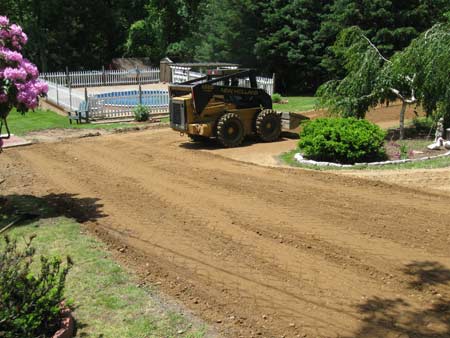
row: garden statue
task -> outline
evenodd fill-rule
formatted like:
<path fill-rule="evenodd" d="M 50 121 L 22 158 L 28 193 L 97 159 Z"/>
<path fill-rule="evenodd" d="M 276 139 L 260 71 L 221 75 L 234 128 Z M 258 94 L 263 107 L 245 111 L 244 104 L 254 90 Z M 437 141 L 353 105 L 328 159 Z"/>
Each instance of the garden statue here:
<path fill-rule="evenodd" d="M 449 142 L 444 140 L 444 119 L 440 118 L 437 123 L 437 124 L 434 143 L 426 147 L 431 150 L 440 150 L 443 145 L 447 150 L 448 148 L 446 147 L 450 147 L 448 144 Z"/>
<path fill-rule="evenodd" d="M 435 142 L 437 142 L 439 138 L 443 138 L 444 136 L 444 120 L 442 117 L 438 120 L 437 125 L 437 126 L 435 134 Z"/>

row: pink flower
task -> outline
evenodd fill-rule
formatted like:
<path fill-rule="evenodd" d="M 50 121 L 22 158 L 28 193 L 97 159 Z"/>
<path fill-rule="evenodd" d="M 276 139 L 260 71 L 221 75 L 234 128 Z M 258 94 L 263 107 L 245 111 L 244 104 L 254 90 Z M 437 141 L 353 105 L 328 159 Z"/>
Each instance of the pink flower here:
<path fill-rule="evenodd" d="M 4 75 L 3 75 L 5 79 L 8 79 L 14 82 L 21 81 L 25 81 L 27 77 L 27 73 L 24 69 L 20 68 L 16 68 L 6 67 L 4 71 Z"/>
<path fill-rule="evenodd" d="M 45 95 L 48 91 L 48 84 L 37 80 L 39 73 L 38 68 L 28 60 L 23 57 L 20 51 L 27 42 L 28 36 L 23 32 L 21 27 L 15 24 L 9 25 L 9 19 L 0 15 L 0 109 L 7 110 L 15 106 L 18 110 L 23 111 L 36 108 L 38 104 L 38 97 Z M 5 80 L 9 82 L 6 90 L 6 84 Z"/>
<path fill-rule="evenodd" d="M 11 35 L 9 31 L 5 29 L 1 29 L 0 27 L 0 40 L 5 40 L 10 39 Z"/>
<path fill-rule="evenodd" d="M 24 58 L 20 65 L 21 68 L 28 74 L 28 78 L 35 79 L 39 76 L 39 73 L 37 67 L 28 60 Z"/>
<path fill-rule="evenodd" d="M 41 95 L 43 94 L 47 94 L 48 90 L 48 84 L 42 81 L 36 81 L 35 86 Z"/>
<path fill-rule="evenodd" d="M 23 45 L 25 45 L 28 41 L 28 37 L 23 31 L 22 34 L 20 36 L 20 40 Z"/>
<path fill-rule="evenodd" d="M 0 16 L 0 26 L 8 26 L 9 24 L 9 19 L 5 16 Z"/>
<path fill-rule="evenodd" d="M 0 47 L 0 57 L 1 57 L 7 61 L 5 62 L 14 62 L 18 63 L 22 62 L 23 58 L 21 54 L 15 51 L 12 51 L 4 47 Z"/>
<path fill-rule="evenodd" d="M 10 27 L 10 31 L 12 35 L 21 36 L 21 35 L 23 32 L 21 27 L 15 24 L 12 24 Z"/>

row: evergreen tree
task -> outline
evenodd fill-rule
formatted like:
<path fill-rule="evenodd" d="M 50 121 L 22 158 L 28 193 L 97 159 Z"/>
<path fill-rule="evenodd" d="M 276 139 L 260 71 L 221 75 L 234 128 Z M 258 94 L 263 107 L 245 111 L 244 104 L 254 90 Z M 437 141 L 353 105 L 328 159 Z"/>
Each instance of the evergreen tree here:
<path fill-rule="evenodd" d="M 335 0 L 333 4 L 328 7 L 327 13 L 323 17 L 320 30 L 317 35 L 317 41 L 322 43 L 324 48 L 327 52 L 323 56 L 322 65 L 328 73 L 340 76 L 345 75 L 342 66 L 334 56 L 331 48 L 337 36 L 343 29 L 353 26 L 357 26 L 361 28 L 366 36 L 374 43 L 385 56 L 390 57 L 396 52 L 404 48 L 422 32 L 429 28 L 435 23 L 443 20 L 445 12 L 450 9 L 450 0 L 412 0 L 408 1 L 400 0 Z"/>
<path fill-rule="evenodd" d="M 261 65 L 265 65 L 266 70 L 277 73 L 282 90 L 288 90 L 297 92 L 313 91 L 322 81 L 323 74 L 319 66 L 321 53 L 321 47 L 314 39 L 315 32 L 320 28 L 320 17 L 329 2 L 328 0 L 271 0 L 258 2 L 258 7 L 262 17 L 262 23 L 259 30 L 256 47 L 256 54 Z"/>

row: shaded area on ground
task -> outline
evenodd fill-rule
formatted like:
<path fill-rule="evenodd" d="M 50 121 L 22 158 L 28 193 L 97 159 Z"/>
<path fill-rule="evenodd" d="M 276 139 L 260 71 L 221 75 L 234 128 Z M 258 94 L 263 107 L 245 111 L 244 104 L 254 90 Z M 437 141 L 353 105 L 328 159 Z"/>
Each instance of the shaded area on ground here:
<path fill-rule="evenodd" d="M 25 225 L 34 222 L 38 220 L 63 216 L 74 219 L 78 222 L 82 222 L 95 221 L 106 216 L 101 212 L 102 204 L 100 204 L 98 198 L 81 198 L 75 194 L 64 193 L 60 194 L 50 194 L 42 196 L 24 195 L 4 195 L 0 196 L 0 227 L 8 223 L 17 218 L 22 218 L 17 225 Z"/>
<path fill-rule="evenodd" d="M 356 334 L 351 338 L 380 337 L 439 338 L 445 338 L 450 337 L 450 297 L 444 298 L 444 296 L 436 292 L 433 292 L 435 299 L 428 305 L 420 309 L 411 308 L 410 304 L 402 298 L 388 298 L 372 297 L 363 303 L 357 306 L 358 311 L 364 315 L 363 324 Z M 435 287 L 439 285 L 444 286 L 450 286 L 450 269 L 438 262 L 434 261 L 414 261 L 405 265 L 402 271 L 406 276 L 414 277 L 408 283 L 411 288 L 422 290 L 429 287 Z"/>

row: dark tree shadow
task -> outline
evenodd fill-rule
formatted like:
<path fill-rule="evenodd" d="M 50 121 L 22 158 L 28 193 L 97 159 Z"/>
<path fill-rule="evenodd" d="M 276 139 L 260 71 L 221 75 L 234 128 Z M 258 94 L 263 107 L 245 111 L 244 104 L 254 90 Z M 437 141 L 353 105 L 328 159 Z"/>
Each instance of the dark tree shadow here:
<path fill-rule="evenodd" d="M 445 284 L 450 283 L 450 269 L 446 268 L 445 266 L 438 262 L 424 261 L 426 262 L 414 262 L 407 265 L 403 271 L 407 275 L 412 276 L 417 279 L 411 282 L 410 283 L 410 287 L 418 289 L 422 289 L 426 286 L 441 284 Z"/>
<path fill-rule="evenodd" d="M 224 148 L 216 139 L 212 138 L 210 139 L 206 139 L 202 141 L 198 142 L 194 142 L 190 141 L 182 142 L 179 146 L 186 149 L 198 149 L 211 150 Z M 272 142 L 275 143 L 279 143 L 284 142 L 290 139 L 299 139 L 299 135 L 297 133 L 287 132 L 283 132 L 279 140 Z M 247 147 L 252 145 L 256 143 L 261 143 L 257 136 L 247 136 L 239 147 Z"/>
<path fill-rule="evenodd" d="M 81 223 L 89 221 L 93 221 L 106 216 L 100 210 L 103 205 L 98 203 L 100 199 L 94 198 L 82 198 L 72 194 L 51 194 L 43 196 L 23 195 L 12 195 L 0 196 L 0 228 L 17 219 L 17 225 L 27 225 L 41 219 L 51 218 L 63 216 L 74 219 Z"/>
<path fill-rule="evenodd" d="M 358 312 L 364 315 L 363 324 L 353 338 L 379 337 L 440 338 L 450 338 L 450 299 L 440 296 L 435 299 L 424 309 L 413 308 L 410 304 L 401 298 L 391 299 L 386 299 L 374 297 L 357 306 Z M 410 287 L 421 289 L 427 285 L 434 286 L 439 285 L 447 285 L 450 281 L 450 270 L 438 262 L 414 262 L 405 266 L 403 272 L 407 275 L 416 277 L 415 281 L 410 282 Z"/>

